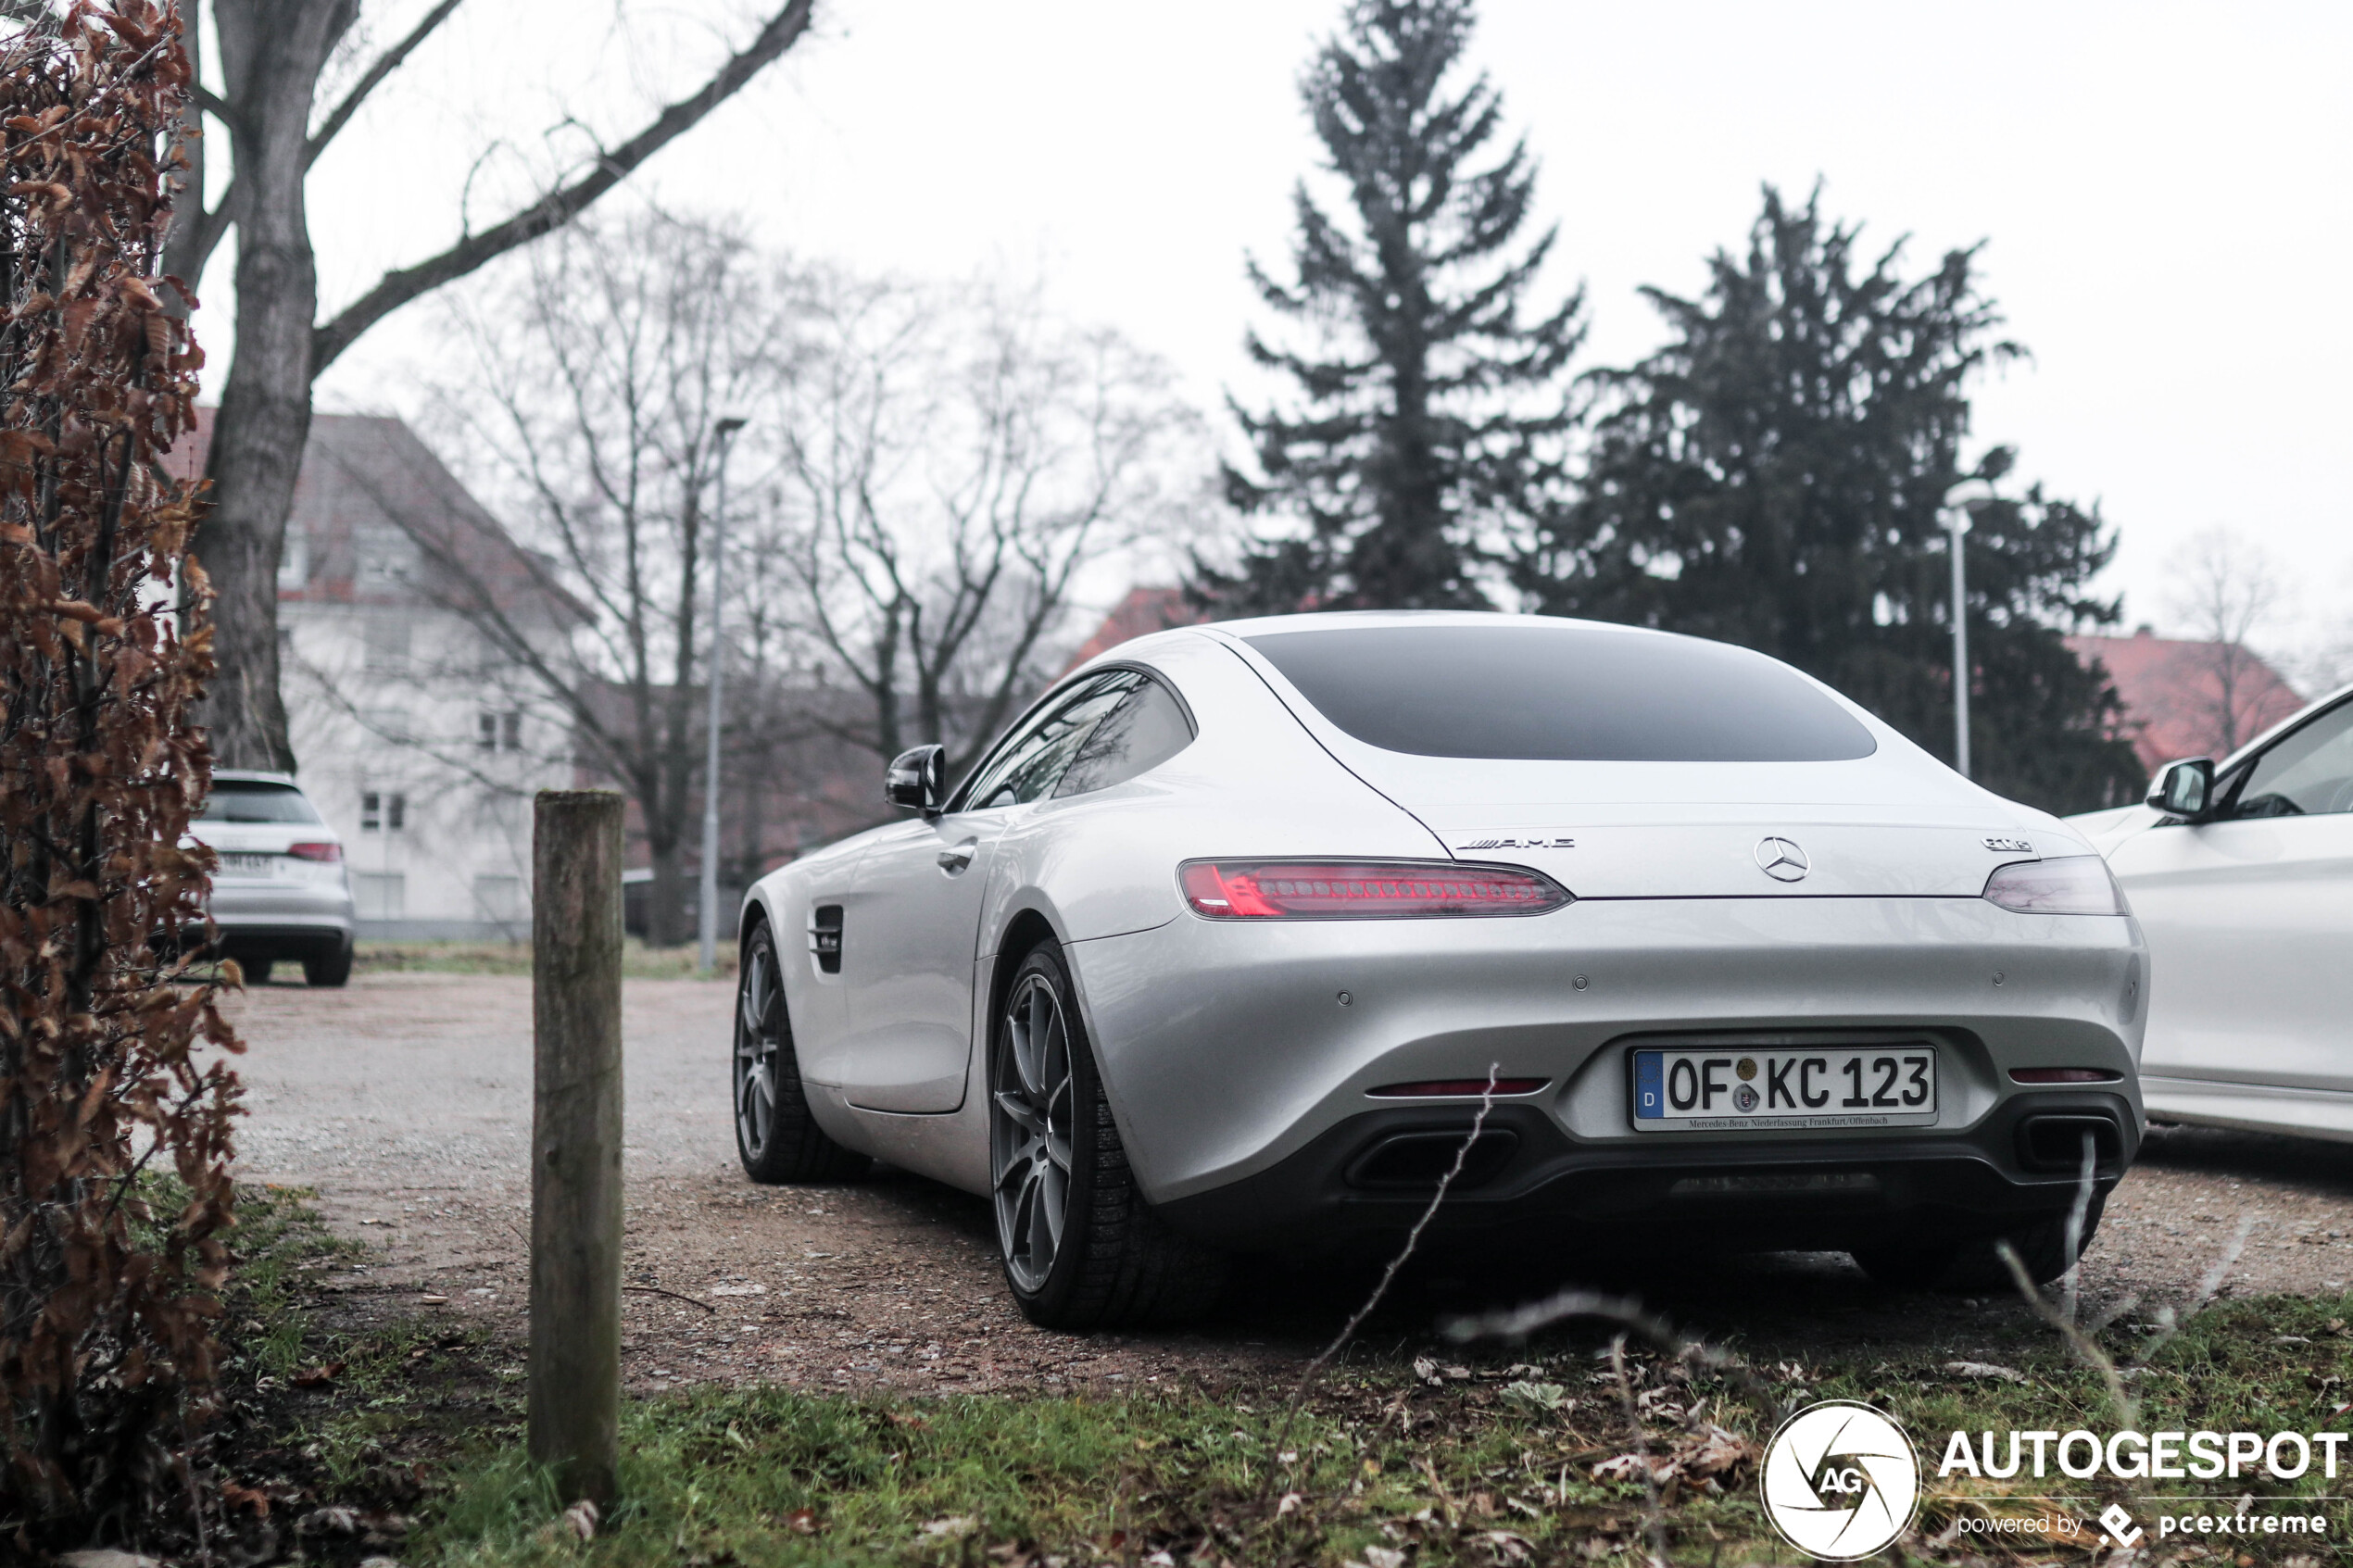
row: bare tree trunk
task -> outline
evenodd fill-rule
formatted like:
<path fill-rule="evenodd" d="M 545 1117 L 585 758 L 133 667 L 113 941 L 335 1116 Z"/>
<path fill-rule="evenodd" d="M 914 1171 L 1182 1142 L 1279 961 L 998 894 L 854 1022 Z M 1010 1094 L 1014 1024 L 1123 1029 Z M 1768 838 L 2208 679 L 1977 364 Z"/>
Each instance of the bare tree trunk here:
<path fill-rule="evenodd" d="M 238 230 L 236 346 L 215 421 L 208 465 L 215 502 L 197 533 L 194 547 L 216 592 L 214 652 L 223 677 L 209 691 L 202 713 L 219 765 L 292 771 L 295 766 L 279 684 L 277 584 L 283 533 L 310 424 L 311 350 L 318 287 L 303 194 L 313 89 L 327 56 L 357 16 L 357 0 L 217 0 L 215 13 L 227 98 L 239 111 L 230 125 L 238 180 L 245 191 Z"/>
<path fill-rule="evenodd" d="M 652 874 L 648 909 L 648 946 L 659 948 L 684 945 L 690 937 L 686 917 L 687 878 L 684 870 L 681 835 L 673 832 L 658 835 L 649 832 L 649 851 Z"/>
<path fill-rule="evenodd" d="M 323 64 L 358 15 L 359 0 L 213 0 L 225 92 L 206 107 L 231 130 L 234 177 L 217 211 L 204 210 L 200 161 L 168 245 L 168 268 L 194 285 L 219 238 L 233 224 L 239 242 L 236 345 L 215 422 L 208 468 L 213 503 L 194 546 L 216 593 L 214 649 L 219 671 L 202 711 L 219 764 L 292 771 L 294 764 L 279 684 L 276 584 L 283 538 L 308 431 L 311 379 L 385 314 L 517 247 L 563 227 L 785 53 L 807 30 L 814 0 L 780 0 L 756 35 L 693 94 L 665 107 L 633 136 L 600 151 L 591 166 L 500 222 L 467 234 L 435 257 L 387 273 L 330 321 L 316 322 L 316 274 L 302 193 L 306 170 L 367 97 L 456 7 L 456 0 L 441 0 L 363 75 L 312 132 L 315 91 Z M 186 0 L 190 47 L 201 26 L 195 0 Z"/>

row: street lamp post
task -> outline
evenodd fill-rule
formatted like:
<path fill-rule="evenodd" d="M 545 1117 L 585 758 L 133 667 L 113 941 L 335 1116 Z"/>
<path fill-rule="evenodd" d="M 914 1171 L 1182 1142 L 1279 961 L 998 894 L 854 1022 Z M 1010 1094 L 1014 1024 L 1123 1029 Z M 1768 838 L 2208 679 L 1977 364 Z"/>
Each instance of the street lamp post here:
<path fill-rule="evenodd" d="M 1949 513 L 1944 526 L 1948 533 L 1951 571 L 1953 655 L 1953 685 L 1956 711 L 1956 769 L 1965 779 L 1971 776 L 1969 706 L 1970 668 L 1967 638 L 1964 536 L 1969 532 L 1971 518 L 1966 508 L 1957 508 Z"/>
<path fill-rule="evenodd" d="M 726 531 L 727 464 L 733 438 L 746 422 L 741 417 L 718 420 L 713 429 L 718 447 L 717 505 L 712 522 L 712 604 L 708 695 L 707 742 L 699 884 L 698 968 L 706 976 L 715 972 L 717 932 L 719 921 L 718 864 L 720 850 L 721 734 L 724 672 L 724 574 Z"/>

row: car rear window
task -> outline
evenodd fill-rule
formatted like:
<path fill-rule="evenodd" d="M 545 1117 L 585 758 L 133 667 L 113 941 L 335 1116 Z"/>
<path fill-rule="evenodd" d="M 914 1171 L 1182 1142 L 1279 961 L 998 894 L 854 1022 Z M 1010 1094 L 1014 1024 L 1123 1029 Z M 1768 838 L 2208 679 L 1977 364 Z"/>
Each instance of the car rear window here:
<path fill-rule="evenodd" d="M 321 821 L 306 797 L 295 786 L 245 781 L 216 781 L 197 820 L 233 822 L 314 824 Z"/>
<path fill-rule="evenodd" d="M 1869 731 L 1833 699 L 1789 668 L 1751 650 L 1694 638 L 1587 625 L 1524 621 L 1492 625 L 1386 625 L 1268 632 L 1246 637 L 1330 722 L 1359 741 L 1394 752 L 1461 759 L 1595 761 L 1806 761 L 1849 759 L 1871 755 L 1877 745 Z"/>

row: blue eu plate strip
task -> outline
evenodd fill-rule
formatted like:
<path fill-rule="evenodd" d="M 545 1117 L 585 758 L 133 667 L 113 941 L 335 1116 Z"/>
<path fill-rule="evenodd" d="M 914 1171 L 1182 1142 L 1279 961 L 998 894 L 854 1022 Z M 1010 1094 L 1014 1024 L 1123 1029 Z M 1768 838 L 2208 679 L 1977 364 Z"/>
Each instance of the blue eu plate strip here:
<path fill-rule="evenodd" d="M 1663 1053 L 1653 1051 L 1635 1052 L 1636 1113 L 1637 1118 L 1658 1118 L 1664 1115 L 1663 1092 Z"/>

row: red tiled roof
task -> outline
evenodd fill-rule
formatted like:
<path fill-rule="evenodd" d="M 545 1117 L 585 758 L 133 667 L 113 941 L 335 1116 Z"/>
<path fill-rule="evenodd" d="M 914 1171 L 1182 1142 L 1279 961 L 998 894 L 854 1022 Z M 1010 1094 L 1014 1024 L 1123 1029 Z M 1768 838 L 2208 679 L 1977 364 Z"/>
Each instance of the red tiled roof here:
<path fill-rule="evenodd" d="M 1066 671 L 1128 640 L 1169 628 L 1201 623 L 1208 618 L 1186 603 L 1183 589 L 1173 587 L 1134 587 L 1064 667 Z"/>
<path fill-rule="evenodd" d="M 2153 771 L 2167 761 L 2202 755 L 2219 759 L 2303 707 L 2305 702 L 2265 661 L 2246 649 L 2228 644 L 2160 638 L 2145 632 L 2124 637 L 2077 635 L 2065 641 L 2082 661 L 2105 667 L 2124 705 L 2126 725 L 2140 759 Z M 2223 676 L 2233 675 L 2226 711 Z"/>

